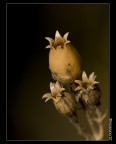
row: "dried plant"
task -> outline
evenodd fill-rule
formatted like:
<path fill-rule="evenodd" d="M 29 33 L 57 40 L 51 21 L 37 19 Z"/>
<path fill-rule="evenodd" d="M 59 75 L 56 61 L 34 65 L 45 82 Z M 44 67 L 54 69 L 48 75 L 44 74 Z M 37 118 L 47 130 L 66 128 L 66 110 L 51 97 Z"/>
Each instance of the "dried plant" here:
<path fill-rule="evenodd" d="M 45 47 L 50 49 L 49 56 L 49 67 L 52 74 L 53 78 L 54 79 L 64 84 L 73 82 L 73 81 L 79 77 L 82 71 L 82 67 L 81 60 L 80 56 L 78 52 L 75 48 L 70 42 L 67 38 L 69 33 L 66 33 L 62 38 L 58 31 L 56 31 L 55 38 L 55 40 L 51 39 L 53 38 L 46 37 L 50 44 L 47 46 Z"/>
<path fill-rule="evenodd" d="M 96 77 L 95 73 L 93 71 L 90 75 L 88 79 L 87 75 L 85 71 L 82 72 L 82 67 L 81 60 L 80 56 L 78 52 L 75 48 L 70 42 L 67 38 L 69 33 L 66 33 L 62 38 L 58 31 L 57 30 L 55 36 L 55 40 L 51 39 L 53 38 L 46 37 L 50 44 L 45 48 L 50 48 L 49 57 L 49 67 L 52 74 L 53 79 L 57 81 L 54 83 L 50 82 L 50 88 L 51 92 L 43 95 L 42 99 L 46 98 L 45 102 L 46 102 L 51 99 L 53 102 L 56 109 L 67 118 L 76 129 L 79 135 L 80 135 L 86 140 L 103 140 L 104 136 L 104 131 L 103 122 L 106 117 L 107 113 L 102 113 L 99 106 L 101 105 L 100 99 L 101 97 L 101 92 L 100 88 L 99 83 L 98 81 L 95 81 Z M 87 119 L 91 132 L 88 132 L 82 125 L 78 119 L 77 114 L 77 105 L 80 103 L 85 113 L 85 119 Z M 82 80 L 78 79 L 81 73 L 82 73 Z"/>
<path fill-rule="evenodd" d="M 75 80 L 75 83 L 79 84 L 78 85 L 75 89 L 76 92 L 77 90 L 76 99 L 78 101 L 80 97 L 82 100 L 83 101 L 87 104 L 93 104 L 95 105 L 99 103 L 100 101 L 101 93 L 98 83 L 100 82 L 95 81 L 96 76 L 93 71 L 92 75 L 91 73 L 89 77 L 89 79 L 87 76 L 85 71 L 83 71 L 82 76 L 82 81 L 80 80 Z"/>

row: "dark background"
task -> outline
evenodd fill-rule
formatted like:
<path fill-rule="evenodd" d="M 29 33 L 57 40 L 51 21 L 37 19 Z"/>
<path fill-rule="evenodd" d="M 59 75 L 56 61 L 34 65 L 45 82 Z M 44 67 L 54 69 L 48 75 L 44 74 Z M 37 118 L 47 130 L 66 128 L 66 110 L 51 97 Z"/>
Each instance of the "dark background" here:
<path fill-rule="evenodd" d="M 50 101 L 46 103 L 41 99 L 44 93 L 50 92 L 49 87 L 49 82 L 52 81 L 51 74 L 49 70 L 48 60 L 48 56 L 49 50 L 44 47 L 49 44 L 45 38 L 46 36 L 54 38 L 56 30 L 59 30 L 62 36 L 67 32 L 69 32 L 69 36 L 68 38 L 77 49 L 82 57 L 84 68 L 88 75 L 94 71 L 97 75 L 97 79 L 100 83 L 100 85 L 102 92 L 102 99 L 101 97 L 103 111 L 107 109 L 109 110 L 109 44 L 109 4 L 7 4 L 7 72 L 7 139 L 24 140 L 79 140 L 83 138 L 77 136 L 76 131 L 68 121 L 63 116 L 58 113 L 54 107 L 53 103 Z M 108 141 L 108 119 L 104 124 L 106 128 L 105 131 L 105 135 L 104 139 Z M 79 116 L 82 123 L 86 122 L 83 118 L 83 114 L 80 110 Z"/>

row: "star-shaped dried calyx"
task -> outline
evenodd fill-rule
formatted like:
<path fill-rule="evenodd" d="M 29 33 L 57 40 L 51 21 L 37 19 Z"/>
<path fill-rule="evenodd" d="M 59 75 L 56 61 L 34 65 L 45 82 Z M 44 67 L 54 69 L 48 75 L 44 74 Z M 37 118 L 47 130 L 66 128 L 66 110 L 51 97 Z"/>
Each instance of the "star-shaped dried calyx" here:
<path fill-rule="evenodd" d="M 51 99 L 55 102 L 57 102 L 61 99 L 62 95 L 62 92 L 66 89 L 64 88 L 60 85 L 58 81 L 55 83 L 50 82 L 50 87 L 51 93 L 44 94 L 42 98 L 42 99 L 45 98 L 46 98 L 45 102 L 46 102 Z"/>
<path fill-rule="evenodd" d="M 50 99 L 52 99 L 56 109 L 57 109 L 58 112 L 66 116 L 67 115 L 73 115 L 75 113 L 76 107 L 76 101 L 73 94 L 66 91 L 65 88 L 64 88 L 60 85 L 58 81 L 56 83 L 52 83 L 51 81 L 50 85 L 51 93 L 44 94 L 42 98 L 42 99 L 45 98 L 46 98 L 45 102 L 46 102 Z"/>
<path fill-rule="evenodd" d="M 94 72 L 91 73 L 89 77 L 89 79 L 87 76 L 85 71 L 83 71 L 82 76 L 82 81 L 80 80 L 75 80 L 75 84 L 76 83 L 79 85 L 75 88 L 75 92 L 76 91 L 78 92 L 75 98 L 76 98 L 77 102 L 78 102 L 80 98 L 86 102 L 87 103 L 94 104 L 98 104 L 99 101 L 101 96 L 101 92 L 99 87 L 98 84 L 100 82 L 96 81 L 95 80 L 96 76 Z"/>
<path fill-rule="evenodd" d="M 75 80 L 75 83 L 80 84 L 76 87 L 75 91 L 80 90 L 89 90 L 94 88 L 94 85 L 100 83 L 97 81 L 95 81 L 96 76 L 94 72 L 91 73 L 89 77 L 89 79 L 87 76 L 85 71 L 83 71 L 82 76 L 82 81 L 80 80 Z"/>
<path fill-rule="evenodd" d="M 53 40 L 53 39 L 49 37 L 46 37 L 44 38 L 48 40 L 50 44 L 47 46 L 45 47 L 48 48 L 53 48 L 62 47 L 62 48 L 68 43 L 69 43 L 71 42 L 67 40 L 67 39 L 69 32 L 68 32 L 62 37 L 58 31 L 58 29 L 55 34 L 55 40 Z"/>

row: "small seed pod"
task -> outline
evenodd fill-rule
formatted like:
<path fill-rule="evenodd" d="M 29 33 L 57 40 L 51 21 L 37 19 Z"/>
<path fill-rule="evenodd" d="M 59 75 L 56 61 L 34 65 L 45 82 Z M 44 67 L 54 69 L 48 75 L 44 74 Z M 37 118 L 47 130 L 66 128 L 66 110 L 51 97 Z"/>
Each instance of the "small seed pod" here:
<path fill-rule="evenodd" d="M 76 49 L 67 39 L 69 33 L 66 33 L 62 38 L 58 31 L 56 31 L 55 38 L 55 40 L 51 39 L 53 38 L 46 37 L 47 40 L 49 41 L 50 45 L 46 46 L 46 48 L 50 48 L 49 57 L 49 66 L 50 70 L 52 73 L 53 78 L 58 81 L 62 83 L 62 84 L 69 83 L 73 82 L 73 81 L 79 77 L 82 71 L 82 67 L 81 58 L 77 50 Z"/>
<path fill-rule="evenodd" d="M 55 83 L 50 83 L 50 85 L 51 93 L 49 93 L 45 94 L 42 98 L 46 98 L 45 102 L 46 102 L 50 99 L 52 99 L 54 104 L 56 108 L 60 113 L 64 115 L 69 115 L 67 116 L 72 115 L 76 112 L 76 101 L 74 97 L 71 93 L 65 91 L 65 89 L 60 85 L 58 81 Z"/>
<path fill-rule="evenodd" d="M 69 115 L 67 116 L 72 115 L 76 112 L 76 102 L 74 98 L 74 96 L 71 96 L 73 95 L 67 92 L 63 92 L 61 99 L 57 102 L 54 101 L 54 104 L 57 110 L 64 115 Z"/>
<path fill-rule="evenodd" d="M 94 88 L 88 91 L 88 98 L 89 96 L 88 101 L 90 104 L 96 105 L 100 104 L 101 92 L 101 91 L 98 85 L 96 85 L 98 84 L 94 85 Z"/>
<path fill-rule="evenodd" d="M 93 89 L 85 90 L 84 89 L 81 93 L 81 97 L 82 101 L 86 103 L 86 104 L 99 105 L 100 104 L 101 92 L 99 88 L 96 87 L 100 87 L 96 84 Z"/>
<path fill-rule="evenodd" d="M 85 72 L 83 72 L 82 75 L 82 81 L 80 80 L 75 80 L 75 83 L 79 84 L 78 85 L 75 90 L 76 92 L 77 90 L 76 100 L 79 101 L 79 99 L 80 99 L 87 104 L 89 104 L 98 105 L 100 102 L 101 95 L 101 91 L 99 86 L 98 83 L 100 82 L 95 81 L 96 76 L 94 75 L 94 71 L 89 77 L 89 79 L 87 76 Z"/>

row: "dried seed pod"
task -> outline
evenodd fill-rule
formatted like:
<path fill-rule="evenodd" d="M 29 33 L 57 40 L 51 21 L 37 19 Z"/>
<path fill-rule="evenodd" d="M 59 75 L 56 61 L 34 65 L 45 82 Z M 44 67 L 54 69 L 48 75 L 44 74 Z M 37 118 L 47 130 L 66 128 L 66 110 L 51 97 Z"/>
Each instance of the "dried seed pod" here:
<path fill-rule="evenodd" d="M 77 50 L 76 49 L 67 39 L 69 33 L 66 33 L 62 38 L 58 31 L 56 31 L 55 38 L 55 40 L 51 39 L 53 38 L 46 37 L 47 40 L 49 41 L 50 45 L 46 46 L 46 48 L 50 48 L 49 57 L 49 67 L 51 72 L 54 79 L 59 81 L 64 84 L 64 83 L 68 83 L 72 82 L 79 77 L 82 71 L 82 65 L 80 56 Z"/>
<path fill-rule="evenodd" d="M 88 91 L 88 98 L 89 96 L 88 101 L 89 103 L 95 105 L 99 104 L 100 102 L 101 95 L 101 91 L 98 85 L 96 85 L 98 84 L 94 85 L 94 88 Z"/>
<path fill-rule="evenodd" d="M 89 79 L 87 76 L 85 72 L 83 72 L 82 75 L 82 81 L 80 80 L 75 80 L 75 83 L 79 84 L 78 85 L 75 90 L 76 92 L 77 90 L 76 100 L 78 101 L 80 99 L 86 103 L 87 104 L 91 104 L 96 105 L 100 103 L 101 93 L 101 92 L 100 88 L 98 84 L 100 82 L 95 81 L 96 76 L 94 75 L 94 71 L 89 77 Z"/>
<path fill-rule="evenodd" d="M 67 116 L 72 115 L 75 113 L 76 113 L 76 101 L 74 97 L 71 93 L 65 91 L 65 89 L 60 85 L 58 81 L 55 83 L 50 83 L 50 85 L 51 93 L 49 93 L 45 94 L 42 98 L 46 98 L 45 102 L 46 102 L 50 99 L 52 99 L 55 106 L 58 111 L 64 115 L 69 115 Z"/>
<path fill-rule="evenodd" d="M 69 116 L 75 114 L 76 110 L 76 102 L 74 98 L 75 97 L 71 95 L 73 94 L 67 92 L 63 92 L 61 99 L 57 102 L 54 101 L 54 104 L 57 110 L 64 115 L 68 115 Z"/>

